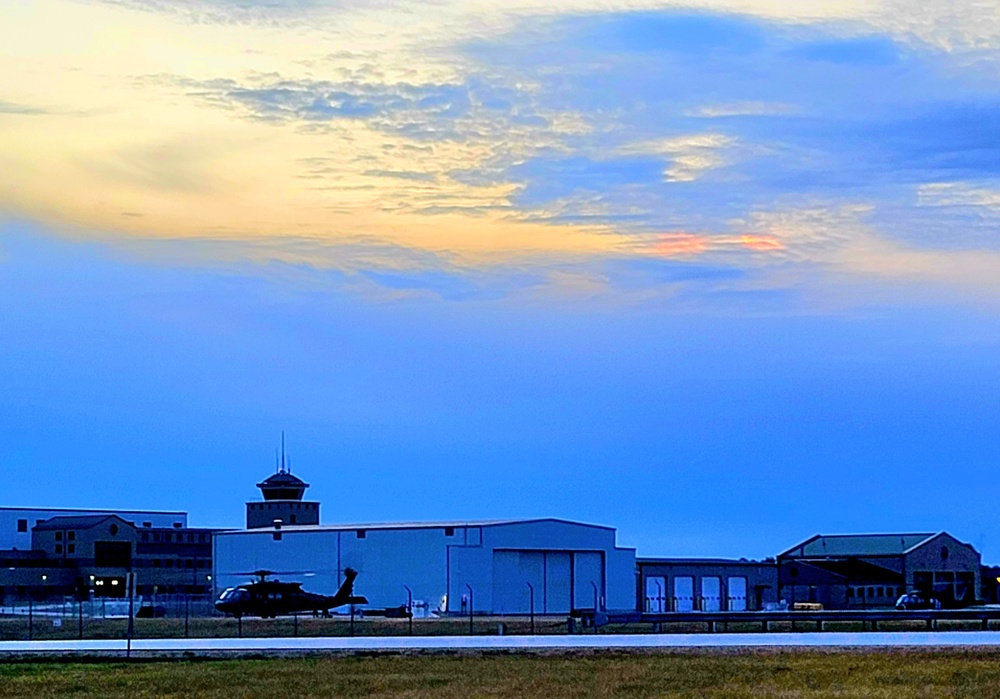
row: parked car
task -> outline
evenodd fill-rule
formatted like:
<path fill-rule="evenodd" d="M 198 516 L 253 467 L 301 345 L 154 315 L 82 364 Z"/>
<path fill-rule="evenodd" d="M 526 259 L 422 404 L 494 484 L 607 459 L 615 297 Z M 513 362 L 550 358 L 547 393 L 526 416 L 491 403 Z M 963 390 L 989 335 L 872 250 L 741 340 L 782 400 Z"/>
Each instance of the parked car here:
<path fill-rule="evenodd" d="M 932 595 L 923 592 L 915 591 L 911 591 L 900 596 L 896 603 L 896 609 L 903 610 L 921 610 L 932 609 L 937 610 L 942 608 L 941 601 Z"/>

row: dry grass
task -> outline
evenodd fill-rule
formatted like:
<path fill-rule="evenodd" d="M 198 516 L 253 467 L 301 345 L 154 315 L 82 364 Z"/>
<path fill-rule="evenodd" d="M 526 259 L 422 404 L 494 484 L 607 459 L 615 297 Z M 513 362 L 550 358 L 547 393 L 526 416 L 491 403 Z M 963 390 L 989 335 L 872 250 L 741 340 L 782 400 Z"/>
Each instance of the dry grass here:
<path fill-rule="evenodd" d="M 297 623 L 288 617 L 276 619 L 244 618 L 242 632 L 244 637 L 290 637 L 294 635 L 313 637 L 347 636 L 351 634 L 350 621 L 345 617 L 323 618 L 300 617 Z M 237 637 L 238 627 L 236 619 L 192 617 L 187 626 L 187 635 L 193 638 Z M 176 638 L 185 636 L 185 622 L 183 618 L 136 619 L 135 630 L 136 638 Z M 414 619 L 414 636 L 466 635 L 469 631 L 468 619 L 461 616 L 437 619 Z M 476 617 L 474 622 L 475 635 L 496 635 L 501 622 L 509 635 L 524 635 L 531 631 L 528 617 Z M 408 635 L 407 620 L 375 618 L 356 619 L 355 636 L 397 636 Z M 37 640 L 74 639 L 79 635 L 78 617 L 66 616 L 61 627 L 54 627 L 50 618 L 35 618 L 31 636 Z M 83 637 L 89 639 L 124 639 L 126 623 L 125 619 L 83 619 Z M 26 618 L 0 618 L 0 640 L 24 640 L 28 638 L 28 622 Z M 567 632 L 566 617 L 536 617 L 535 629 L 538 634 L 561 634 Z M 660 625 L 662 633 L 708 633 L 706 623 L 669 623 Z M 601 629 L 604 634 L 651 633 L 654 627 L 650 624 L 630 624 L 626 625 L 611 625 Z M 924 622 L 881 622 L 880 631 L 921 631 L 926 628 Z M 943 621 L 938 624 L 939 630 L 980 630 L 980 622 Z M 826 631 L 862 631 L 860 622 L 826 622 Z M 729 632 L 760 632 L 760 623 L 736 622 L 729 624 Z M 772 632 L 792 631 L 791 623 L 771 622 Z M 798 623 L 795 629 L 801 631 L 815 631 L 815 623 Z M 1000 621 L 992 621 L 989 627 L 994 630 L 1000 629 Z M 725 631 L 723 624 L 718 624 L 717 631 Z"/>
<path fill-rule="evenodd" d="M 182 697 L 279 699 L 283 697 L 377 697 L 381 699 L 456 699 L 508 697 L 554 699 L 590 697 L 793 698 L 923 699 L 937 697 L 980 699 L 1000 698 L 1000 652 L 962 652 L 882 651 L 878 652 L 773 652 L 561 655 L 393 656 L 181 662 L 81 664 L 10 664 L 0 667 L 0 694 L 6 699 L 62 697 Z"/>
<path fill-rule="evenodd" d="M 274 619 L 246 618 L 242 624 L 242 636 L 247 637 L 338 637 L 351 635 L 350 619 L 344 617 L 324 618 L 300 617 L 297 622 L 289 617 Z M 187 625 L 187 636 L 194 638 L 230 638 L 238 636 L 238 622 L 231 618 L 190 618 Z M 185 620 L 181 618 L 135 619 L 135 638 L 185 638 Z M 465 635 L 469 633 L 469 618 L 452 617 L 437 619 L 415 619 L 413 626 L 414 636 Z M 354 630 L 356 636 L 403 636 L 409 633 L 408 620 L 375 618 L 356 619 Z M 79 634 L 78 618 L 66 616 L 59 627 L 54 626 L 51 619 L 39 618 L 34 621 L 31 636 L 36 640 L 77 639 Z M 496 635 L 501 622 L 509 634 L 528 634 L 531 628 L 529 618 L 474 617 L 474 631 L 475 635 Z M 83 619 L 83 637 L 87 639 L 124 639 L 127 621 L 123 619 Z M 0 640 L 27 640 L 29 631 L 27 619 L 0 619 Z M 535 619 L 535 631 L 540 634 L 566 633 L 567 628 L 566 617 L 540 617 Z"/>

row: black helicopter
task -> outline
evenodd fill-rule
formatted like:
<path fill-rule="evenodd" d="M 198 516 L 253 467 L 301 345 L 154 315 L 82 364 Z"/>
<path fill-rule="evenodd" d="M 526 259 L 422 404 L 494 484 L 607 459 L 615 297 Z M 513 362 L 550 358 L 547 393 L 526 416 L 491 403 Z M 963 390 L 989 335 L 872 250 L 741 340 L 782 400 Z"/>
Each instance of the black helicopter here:
<path fill-rule="evenodd" d="M 263 618 L 274 618 L 278 616 L 300 613 L 311 613 L 315 615 L 329 615 L 330 610 L 344 605 L 367 604 L 367 598 L 353 595 L 354 581 L 358 574 L 353 568 L 344 569 L 345 581 L 333 596 L 308 592 L 301 589 L 302 583 L 266 579 L 274 574 L 264 569 L 247 574 L 259 578 L 254 581 L 226 589 L 215 603 L 215 608 L 220 612 L 239 618 L 246 616 L 257 616 Z"/>

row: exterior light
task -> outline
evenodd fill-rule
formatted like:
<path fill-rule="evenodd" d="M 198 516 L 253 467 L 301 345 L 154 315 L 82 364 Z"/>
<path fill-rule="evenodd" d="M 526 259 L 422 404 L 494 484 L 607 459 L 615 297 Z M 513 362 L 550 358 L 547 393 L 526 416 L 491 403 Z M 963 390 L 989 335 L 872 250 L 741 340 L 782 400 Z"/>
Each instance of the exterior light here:
<path fill-rule="evenodd" d="M 114 579 L 111 581 L 112 585 L 118 585 L 119 583 L 120 582 L 116 579 Z"/>
<path fill-rule="evenodd" d="M 89 578 L 92 583 L 95 579 L 95 577 L 94 575 L 90 575 Z"/>
<path fill-rule="evenodd" d="M 43 582 L 47 580 L 47 576 L 48 575 L 44 574 L 41 577 L 41 579 Z"/>
<path fill-rule="evenodd" d="M 212 580 L 212 576 L 210 575 L 211 574 L 207 575 L 207 580 L 210 581 Z M 1000 578 L 998 578 L 998 582 L 1000 582 Z"/>

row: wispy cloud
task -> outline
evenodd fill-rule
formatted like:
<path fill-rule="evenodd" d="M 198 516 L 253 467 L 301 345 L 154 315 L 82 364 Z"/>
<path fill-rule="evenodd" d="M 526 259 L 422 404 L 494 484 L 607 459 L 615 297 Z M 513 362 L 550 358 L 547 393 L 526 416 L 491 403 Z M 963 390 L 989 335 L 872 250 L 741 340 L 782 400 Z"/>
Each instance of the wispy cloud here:
<path fill-rule="evenodd" d="M 967 207 L 983 207 L 1000 211 L 1000 185 L 993 182 L 993 186 L 970 182 L 941 182 L 919 186 L 918 191 L 918 200 L 921 205 L 928 206 Z"/>
<path fill-rule="evenodd" d="M 30 116 L 47 114 L 47 110 L 35 107 L 0 100 L 0 114 L 19 115 Z"/>
<path fill-rule="evenodd" d="M 41 0 L 48 10 L 63 8 L 78 26 L 112 27 L 118 54 L 87 53 L 74 32 L 47 33 L 42 9 L 6 6 L 0 16 L 34 25 L 37 41 L 12 44 L 12 68 L 0 80 L 0 114 L 36 114 L 21 103 L 75 104 L 40 132 L 32 119 L 13 118 L 0 136 L 0 201 L 26 215 L 103 227 L 131 237 L 224 240 L 281 260 L 281 240 L 288 240 L 289 255 L 409 294 L 430 279 L 447 288 L 455 269 L 490 274 L 509 268 L 595 290 L 602 263 L 618 265 L 612 288 L 622 288 L 627 261 L 650 259 L 739 271 L 725 282 L 763 285 L 790 267 L 840 269 L 848 251 L 966 252 L 990 247 L 1000 160 L 1000 90 L 983 66 L 998 59 L 989 25 L 953 45 L 906 28 L 952 12 L 933 1 L 888 24 L 890 2 L 850 5 L 808 0 L 795 4 L 744 0 L 715 4 L 569 2 L 439 3 L 435 11 L 401 0 L 354 5 L 316 1 Z M 447 292 L 461 298 L 467 279 Z"/>

